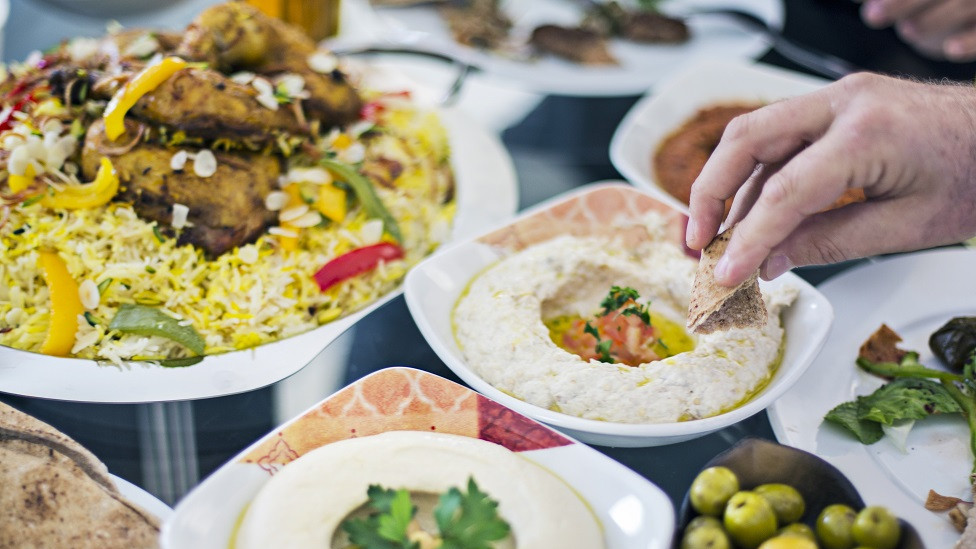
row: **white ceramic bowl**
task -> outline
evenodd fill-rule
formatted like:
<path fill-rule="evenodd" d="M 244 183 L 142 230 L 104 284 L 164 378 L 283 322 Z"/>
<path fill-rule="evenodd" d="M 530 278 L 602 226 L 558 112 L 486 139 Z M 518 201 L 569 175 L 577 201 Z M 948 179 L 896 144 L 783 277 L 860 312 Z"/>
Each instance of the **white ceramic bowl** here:
<path fill-rule="evenodd" d="M 178 504 L 174 514 L 163 525 L 160 540 L 163 549 L 194 547 L 228 547 L 245 509 L 271 476 L 295 459 L 312 450 L 340 440 L 398 430 L 433 431 L 481 439 L 500 444 L 559 476 L 584 500 L 602 526 L 607 549 L 670 549 L 675 517 L 670 500 L 661 489 L 628 468 L 593 449 L 561 435 L 458 384 L 425 371 L 401 367 L 384 369 L 360 379 L 260 439 L 210 476 Z"/>
<path fill-rule="evenodd" d="M 660 187 L 652 167 L 652 158 L 664 139 L 702 108 L 719 103 L 767 103 L 813 91 L 826 84 L 826 80 L 762 64 L 743 61 L 704 61 L 693 65 L 669 79 L 656 89 L 654 94 L 646 96 L 634 105 L 618 126 L 610 144 L 610 155 L 613 165 L 628 181 L 682 212 L 687 212 L 688 206 Z"/>
<path fill-rule="evenodd" d="M 560 234 L 584 235 L 606 230 L 611 223 L 618 228 L 638 223 L 645 212 L 652 210 L 664 215 L 669 224 L 669 236 L 677 242 L 683 238 L 686 216 L 632 187 L 624 184 L 597 184 L 551 200 L 524 213 L 510 223 L 490 233 L 453 245 L 423 262 L 408 274 L 405 284 L 406 302 L 423 335 L 441 359 L 463 380 L 474 389 L 514 410 L 555 427 L 585 442 L 602 445 L 628 447 L 652 446 L 675 443 L 695 438 L 731 425 L 763 410 L 788 389 L 802 374 L 820 350 L 833 319 L 831 304 L 815 289 L 796 275 L 788 274 L 762 286 L 768 289 L 788 284 L 799 289 L 799 298 L 783 314 L 786 337 L 783 360 L 768 386 L 747 403 L 726 413 L 703 419 L 675 423 L 637 424 L 606 422 L 576 417 L 535 406 L 503 392 L 485 381 L 468 366 L 454 338 L 452 322 L 452 309 L 471 279 L 487 267 L 513 251 Z"/>

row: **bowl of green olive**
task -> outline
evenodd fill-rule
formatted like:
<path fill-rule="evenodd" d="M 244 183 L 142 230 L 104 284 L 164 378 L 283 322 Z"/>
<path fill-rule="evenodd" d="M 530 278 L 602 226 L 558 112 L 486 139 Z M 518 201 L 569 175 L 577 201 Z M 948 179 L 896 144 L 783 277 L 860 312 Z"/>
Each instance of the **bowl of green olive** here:
<path fill-rule="evenodd" d="M 708 462 L 692 483 L 682 502 L 672 549 L 925 549 L 915 528 L 880 505 L 866 505 L 850 481 L 837 469 L 822 459 L 807 452 L 758 438 L 747 438 Z"/>

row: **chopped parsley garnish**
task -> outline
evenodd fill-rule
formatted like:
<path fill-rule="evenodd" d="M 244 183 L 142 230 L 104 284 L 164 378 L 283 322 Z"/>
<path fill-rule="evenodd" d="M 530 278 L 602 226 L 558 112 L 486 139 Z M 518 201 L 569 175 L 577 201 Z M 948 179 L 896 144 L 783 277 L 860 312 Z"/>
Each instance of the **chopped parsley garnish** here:
<path fill-rule="evenodd" d="M 636 302 L 640 297 L 639 292 L 633 288 L 627 287 L 612 286 L 608 294 L 600 304 L 603 309 L 603 314 L 605 315 L 618 310 L 622 314 L 628 316 L 637 316 L 645 325 L 650 326 L 651 322 L 648 304 L 641 305 Z M 625 308 L 622 308 L 630 302 L 634 302 Z"/>
<path fill-rule="evenodd" d="M 497 513 L 498 503 L 479 489 L 473 478 L 469 478 L 466 493 L 455 487 L 440 495 L 437 506 L 432 511 L 438 530 L 437 534 L 421 532 L 413 520 L 418 508 L 412 503 L 409 491 L 405 489 L 394 490 L 372 485 L 367 490 L 368 504 L 372 511 L 368 517 L 346 519 L 340 527 L 348 534 L 350 542 L 360 549 L 416 549 L 420 547 L 419 536 L 431 537 L 440 549 L 491 549 L 491 542 L 506 538 L 510 531 L 510 526 Z"/>
<path fill-rule="evenodd" d="M 153 233 L 155 237 L 159 243 L 164 243 L 165 239 L 160 230 L 158 226 L 159 225 L 154 224 L 152 228 Z"/>

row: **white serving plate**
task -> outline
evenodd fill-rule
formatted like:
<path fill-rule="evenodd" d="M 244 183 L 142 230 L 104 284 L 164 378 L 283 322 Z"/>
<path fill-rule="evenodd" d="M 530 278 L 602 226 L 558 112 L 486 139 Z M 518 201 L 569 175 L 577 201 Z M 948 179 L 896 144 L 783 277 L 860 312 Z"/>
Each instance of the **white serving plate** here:
<path fill-rule="evenodd" d="M 921 361 L 929 367 L 943 369 L 928 347 L 928 336 L 954 316 L 976 316 L 976 250 L 948 249 L 897 256 L 846 271 L 818 286 L 834 305 L 837 317 L 823 351 L 806 374 L 769 409 L 769 419 L 776 437 L 782 443 L 810 452 L 830 462 L 851 480 L 867 504 L 883 504 L 916 527 L 928 548 L 952 547 L 959 536 L 944 513 L 932 513 L 923 507 L 929 489 L 969 501 L 973 498 L 967 479 L 973 465 L 967 426 L 961 414 L 917 420 L 902 451 L 887 437 L 869 447 L 861 444 L 851 435 L 822 421 L 825 414 L 836 405 L 874 391 L 883 381 L 862 371 L 854 364 L 861 343 L 884 322 L 905 339 L 898 347 L 919 352 Z"/>
<path fill-rule="evenodd" d="M 374 7 L 376 17 L 361 16 L 372 26 L 365 35 L 378 44 L 405 46 L 442 53 L 466 62 L 493 76 L 534 92 L 575 96 L 622 96 L 642 94 L 673 72 L 698 59 L 737 59 L 758 57 L 769 48 L 764 38 L 727 19 L 713 16 L 698 16 L 688 20 L 692 39 L 681 45 L 649 45 L 614 39 L 610 44 L 610 50 L 620 63 L 616 66 L 585 66 L 547 55 L 529 61 L 469 47 L 456 43 L 433 2 L 409 7 Z M 512 37 L 528 37 L 535 26 L 546 23 L 577 25 L 586 3 L 561 0 L 502 0 L 503 8 L 513 21 Z M 755 14 L 774 28 L 782 27 L 784 12 L 781 0 L 667 0 L 661 4 L 661 11 L 677 16 L 687 14 L 698 8 L 713 6 L 736 8 Z"/>
<path fill-rule="evenodd" d="M 674 75 L 660 86 L 653 95 L 647 95 L 633 106 L 623 119 L 615 132 L 610 145 L 610 156 L 613 165 L 628 181 L 682 212 L 688 212 L 688 205 L 674 197 L 658 185 L 652 166 L 653 156 L 665 139 L 699 110 L 710 105 L 725 103 L 767 103 L 807 93 L 825 85 L 830 81 L 766 65 L 739 60 L 703 60 Z"/>
<path fill-rule="evenodd" d="M 585 442 L 610 446 L 631 447 L 664 445 L 692 439 L 731 425 L 763 410 L 795 383 L 819 352 L 833 318 L 831 305 L 815 288 L 791 273 L 763 285 L 767 290 L 783 285 L 796 286 L 800 292 L 797 301 L 783 313 L 786 341 L 782 363 L 767 387 L 749 402 L 729 412 L 705 419 L 664 424 L 628 424 L 585 419 L 553 411 L 530 404 L 501 391 L 484 380 L 467 365 L 453 335 L 452 312 L 458 299 L 473 277 L 514 250 L 563 234 L 585 235 L 597 233 L 606 234 L 611 223 L 617 228 L 639 223 L 644 212 L 654 210 L 665 216 L 669 223 L 669 236 L 682 243 L 686 219 L 684 215 L 629 185 L 604 183 L 590 186 L 553 199 L 522 214 L 512 222 L 480 237 L 455 244 L 423 262 L 408 274 L 405 286 L 407 304 L 424 337 L 442 360 L 463 380 L 474 389 L 516 411 L 543 422 Z"/>
<path fill-rule="evenodd" d="M 208 356 L 198 364 L 183 368 L 168 368 L 140 363 L 132 363 L 123 368 L 99 364 L 91 360 L 55 357 L 0 346 L 0 391 L 25 396 L 71 401 L 111 403 L 133 403 L 200 399 L 244 392 L 272 384 L 300 370 L 331 342 L 365 316 L 400 294 L 399 287 L 357 312 L 299 335 L 250 349 Z M 447 109 L 440 114 L 449 135 L 456 178 L 458 204 L 453 233 L 455 239 L 470 235 L 511 216 L 517 209 L 517 181 L 511 159 L 498 137 L 483 130 L 462 113 Z"/>
<path fill-rule="evenodd" d="M 674 512 L 669 499 L 657 486 L 610 458 L 449 380 L 421 370 L 399 367 L 380 370 L 348 386 L 272 432 L 217 470 L 179 503 L 173 516 L 162 525 L 161 544 L 163 548 L 208 547 L 229 548 L 236 522 L 265 482 L 280 468 L 309 451 L 339 440 L 397 430 L 430 430 L 488 440 L 503 445 L 553 472 L 573 487 L 602 523 L 607 549 L 669 549 L 674 527 Z"/>

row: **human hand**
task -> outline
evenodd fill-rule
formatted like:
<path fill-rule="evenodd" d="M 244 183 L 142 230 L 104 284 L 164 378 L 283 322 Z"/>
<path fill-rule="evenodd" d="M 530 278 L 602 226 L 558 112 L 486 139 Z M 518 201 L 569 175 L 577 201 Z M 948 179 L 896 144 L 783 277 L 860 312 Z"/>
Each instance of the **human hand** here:
<path fill-rule="evenodd" d="M 971 0 L 864 0 L 861 10 L 862 18 L 868 26 L 875 28 L 883 28 L 893 25 L 901 38 L 925 55 L 940 59 L 945 58 L 955 61 L 970 61 L 976 59 L 976 3 Z"/>
<path fill-rule="evenodd" d="M 714 272 L 719 283 L 733 287 L 761 267 L 762 278 L 772 279 L 795 266 L 829 263 L 875 254 L 911 250 L 957 242 L 976 234 L 976 91 L 969 86 L 924 84 L 860 72 L 809 94 L 772 104 L 733 119 L 691 190 L 689 221 L 686 240 L 689 247 L 697 250 L 708 244 L 718 231 L 727 197 L 735 197 L 728 221 L 739 224 Z M 862 189 L 867 200 L 835 209 L 827 209 L 849 189 Z"/>

